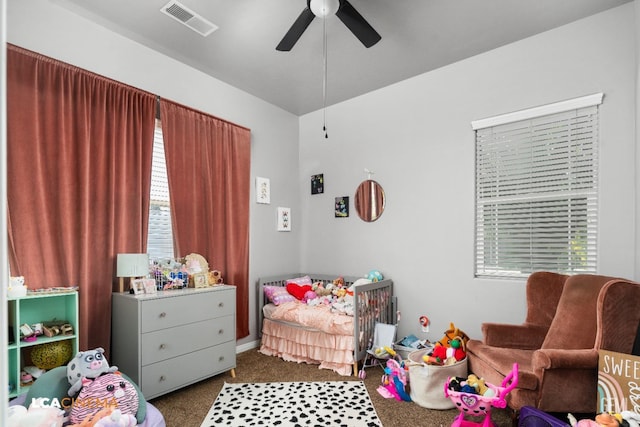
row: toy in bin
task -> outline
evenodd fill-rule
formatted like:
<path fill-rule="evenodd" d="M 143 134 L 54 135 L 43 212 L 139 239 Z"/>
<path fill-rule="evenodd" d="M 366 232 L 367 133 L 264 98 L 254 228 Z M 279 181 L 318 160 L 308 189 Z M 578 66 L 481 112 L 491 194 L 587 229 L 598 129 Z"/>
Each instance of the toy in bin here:
<path fill-rule="evenodd" d="M 503 380 L 501 386 L 497 386 L 481 381 L 476 381 L 475 385 L 464 384 L 468 379 L 456 377 L 453 378 L 449 377 L 444 385 L 444 394 L 451 399 L 460 413 L 451 425 L 453 427 L 469 427 L 474 426 L 491 427 L 495 427 L 491 419 L 491 407 L 504 408 L 507 406 L 506 397 L 510 391 L 516 387 L 518 382 L 518 364 L 514 363 L 512 370 Z M 484 416 L 483 420 L 480 424 L 465 419 L 465 415 L 478 416 Z M 478 389 L 483 386 L 484 394 L 479 394 Z"/>

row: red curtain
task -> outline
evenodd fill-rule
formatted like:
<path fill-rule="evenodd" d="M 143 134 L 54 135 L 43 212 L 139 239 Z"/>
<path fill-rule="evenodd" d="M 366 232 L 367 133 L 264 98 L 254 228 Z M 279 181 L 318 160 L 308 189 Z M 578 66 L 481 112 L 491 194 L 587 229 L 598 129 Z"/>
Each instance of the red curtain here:
<path fill-rule="evenodd" d="M 237 289 L 237 338 L 249 336 L 249 287 L 248 283 L 249 261 L 250 136 L 250 130 L 166 100 L 161 100 L 161 118 L 167 166 L 175 250 L 177 256 L 185 256 L 191 253 L 200 254 L 207 260 L 211 269 L 220 270 L 225 283 L 235 285 Z"/>
<path fill-rule="evenodd" d="M 10 269 L 13 275 L 24 275 L 29 288 L 77 285 L 79 289 L 80 348 L 110 348 L 111 294 L 115 280 L 115 254 L 125 252 L 146 253 L 146 240 L 156 99 L 153 95 L 9 44 L 7 57 L 8 175 L 8 213 Z"/>

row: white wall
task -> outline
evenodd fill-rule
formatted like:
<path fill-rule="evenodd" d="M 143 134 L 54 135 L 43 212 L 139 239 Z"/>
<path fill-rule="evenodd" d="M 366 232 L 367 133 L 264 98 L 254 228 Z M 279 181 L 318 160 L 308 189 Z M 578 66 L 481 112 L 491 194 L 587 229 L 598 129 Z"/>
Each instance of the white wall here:
<path fill-rule="evenodd" d="M 271 205 L 259 205 L 255 204 L 255 188 L 252 184 L 250 220 L 250 283 L 252 289 L 258 277 L 296 270 L 299 263 L 299 229 L 294 221 L 291 233 L 277 233 L 276 228 L 276 206 L 290 206 L 294 215 L 299 211 L 298 182 L 292 178 L 298 175 L 298 117 L 134 42 L 45 0 L 13 1 L 8 4 L 8 42 L 78 66 L 247 127 L 252 131 L 252 154 L 251 175 L 253 183 L 255 176 L 271 178 Z M 251 298 L 251 336 L 239 342 L 239 344 L 255 340 L 256 334 L 255 298 Z M 215 267 L 215 258 L 209 264 Z"/>
<path fill-rule="evenodd" d="M 606 94 L 601 110 L 601 194 L 600 273 L 640 279 L 636 273 L 637 243 L 634 235 L 636 218 L 635 101 L 636 81 L 635 13 L 633 3 L 330 107 L 326 113 L 330 139 L 323 139 L 321 110 L 299 118 L 88 21 L 46 0 L 12 1 L 8 4 L 8 41 L 107 76 L 253 129 L 251 175 L 271 178 L 271 205 L 256 205 L 252 188 L 250 274 L 251 285 L 260 276 L 298 270 L 361 275 L 376 267 L 394 279 L 403 314 L 399 333 L 416 332 L 418 315 L 428 314 L 433 320 L 431 337 L 438 337 L 451 320 L 476 337 L 482 321 L 522 321 L 524 309 L 523 281 L 473 280 L 474 144 L 471 120 L 598 92 Z M 334 196 L 352 196 L 359 182 L 365 178 L 364 167 L 372 169 L 387 193 L 387 210 L 377 222 L 368 224 L 359 220 L 353 210 L 349 219 L 333 218 Z M 275 229 L 276 206 L 292 207 L 293 232 L 279 234 Z M 309 176 L 316 173 L 325 173 L 325 194 L 309 195 Z M 248 343 L 255 339 L 255 298 L 251 298 L 252 335 L 238 343 Z"/>
<path fill-rule="evenodd" d="M 635 269 L 637 255 L 634 229 L 636 220 L 635 99 L 636 62 L 634 3 L 609 11 L 384 88 L 328 108 L 329 140 L 322 139 L 322 111 L 308 114 L 300 118 L 300 181 L 307 181 L 312 174 L 325 173 L 325 194 L 311 196 L 306 185 L 300 188 L 304 221 L 301 246 L 303 270 L 360 275 L 377 268 L 394 280 L 402 314 L 400 333 L 418 332 L 418 315 L 427 314 L 433 322 L 429 337 L 439 339 L 451 320 L 474 337 L 479 337 L 481 321 L 523 321 L 525 300 L 523 280 L 474 280 L 474 135 L 469 122 L 482 118 L 603 91 L 605 98 L 601 108 L 599 273 L 640 279 Z M 377 223 L 363 223 L 357 216 L 351 201 L 351 216 L 346 219 L 333 218 L 334 196 L 353 196 L 358 183 L 366 178 L 363 168 L 375 171 L 374 178 L 386 189 L 387 208 Z"/>

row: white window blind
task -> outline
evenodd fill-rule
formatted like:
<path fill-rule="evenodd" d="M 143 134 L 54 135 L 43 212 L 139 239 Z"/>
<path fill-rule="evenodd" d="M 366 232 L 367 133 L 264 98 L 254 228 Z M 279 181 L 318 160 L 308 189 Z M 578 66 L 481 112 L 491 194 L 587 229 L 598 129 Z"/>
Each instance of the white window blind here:
<path fill-rule="evenodd" d="M 535 271 L 546 270 L 570 274 L 596 271 L 597 256 L 596 245 L 597 234 L 598 170 L 598 105 L 602 98 L 601 94 L 596 100 L 596 105 L 574 107 L 575 102 L 566 103 L 573 109 L 566 111 L 554 104 L 553 113 L 544 115 L 545 110 L 539 108 L 473 123 L 476 132 L 476 277 L 525 277 Z M 514 117 L 526 119 L 508 121 Z"/>
<path fill-rule="evenodd" d="M 149 255 L 150 259 L 165 259 L 174 257 L 173 240 L 171 219 L 169 191 L 162 131 L 159 119 L 156 123 L 154 138 L 151 186 L 150 195 L 150 207 L 148 231 L 147 251 Z"/>

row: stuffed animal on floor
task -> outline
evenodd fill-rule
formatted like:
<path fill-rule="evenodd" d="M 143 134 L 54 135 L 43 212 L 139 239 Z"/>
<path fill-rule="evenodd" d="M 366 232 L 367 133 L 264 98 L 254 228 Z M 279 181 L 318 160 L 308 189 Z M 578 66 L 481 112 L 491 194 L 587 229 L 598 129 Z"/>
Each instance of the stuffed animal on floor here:
<path fill-rule="evenodd" d="M 72 397 L 76 395 L 83 386 L 83 379 L 94 379 L 105 373 L 112 373 L 118 370 L 117 366 L 110 367 L 104 355 L 104 349 L 99 347 L 95 349 L 86 351 L 78 352 L 74 358 L 67 364 L 67 377 L 71 386 L 68 391 L 68 395 Z"/>
<path fill-rule="evenodd" d="M 572 414 L 568 414 L 568 417 L 571 427 L 611 427 L 632 426 L 634 427 L 639 425 L 640 415 L 630 411 L 624 411 L 621 413 L 601 413 L 596 415 L 594 420 L 584 419 L 578 421 Z"/>
<path fill-rule="evenodd" d="M 97 412 L 106 407 L 117 407 L 123 415 L 129 414 L 135 416 L 138 410 L 139 404 L 138 394 L 132 383 L 118 373 L 106 373 L 92 380 L 88 379 L 83 379 L 84 384 L 78 396 L 75 400 L 70 413 L 70 421 L 77 424 L 92 416 Z"/>

